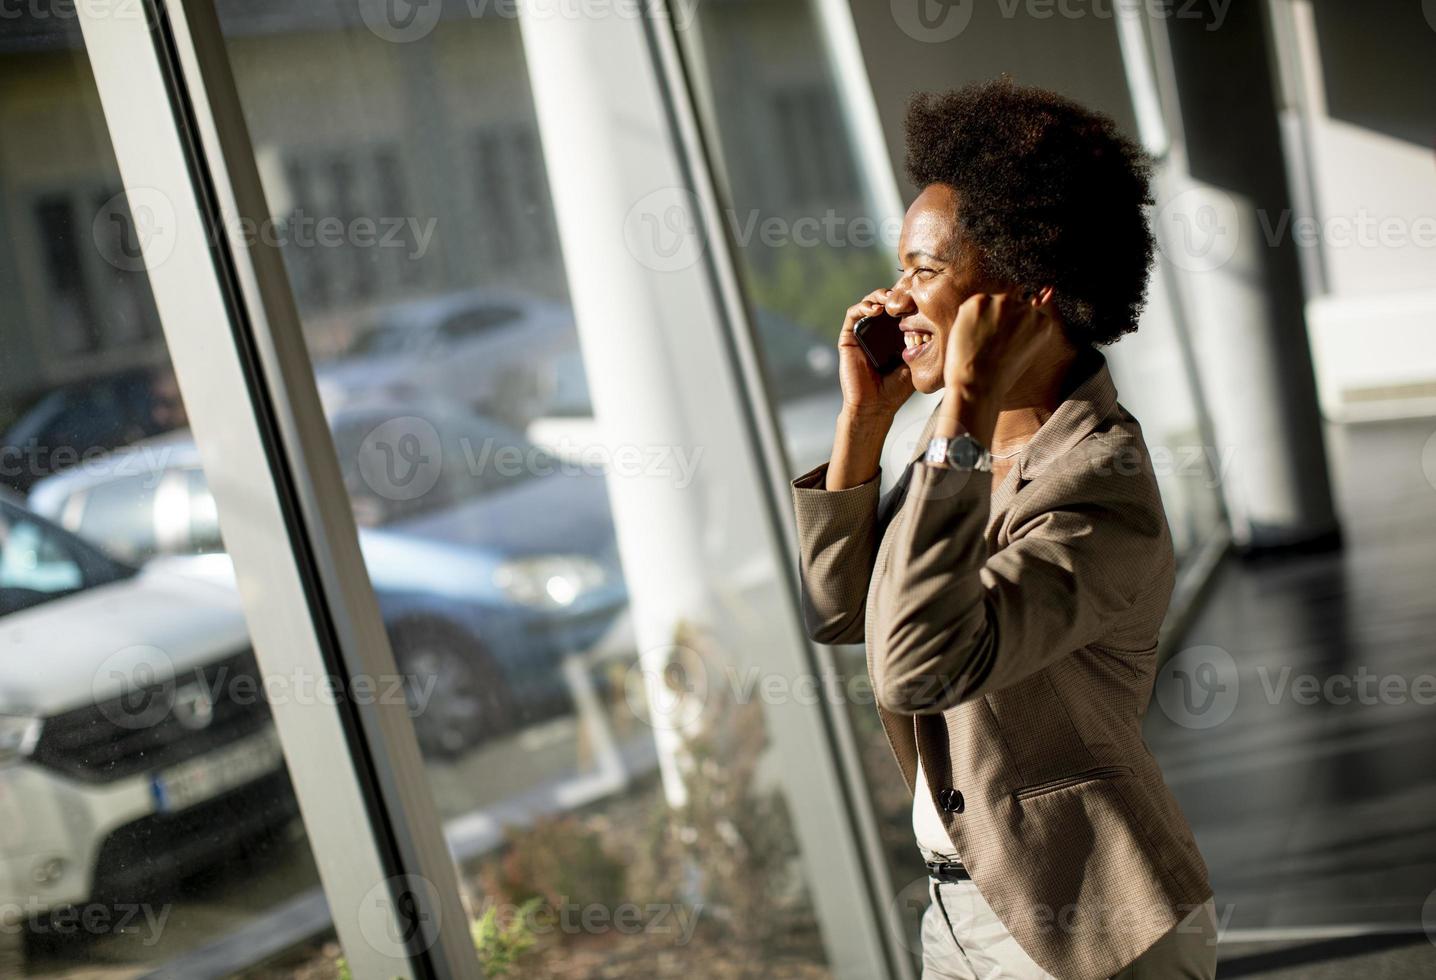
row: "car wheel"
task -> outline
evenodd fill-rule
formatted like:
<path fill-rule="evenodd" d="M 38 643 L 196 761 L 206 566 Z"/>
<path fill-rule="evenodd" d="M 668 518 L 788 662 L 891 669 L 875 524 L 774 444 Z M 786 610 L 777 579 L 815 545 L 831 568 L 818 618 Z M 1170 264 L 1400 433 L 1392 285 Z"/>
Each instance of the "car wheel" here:
<path fill-rule="evenodd" d="M 427 756 L 448 759 L 456 758 L 483 740 L 509 729 L 512 717 L 512 700 L 497 667 L 483 648 L 445 628 L 409 627 L 397 633 L 393 640 L 396 659 L 405 677 L 405 689 L 421 750 Z"/>

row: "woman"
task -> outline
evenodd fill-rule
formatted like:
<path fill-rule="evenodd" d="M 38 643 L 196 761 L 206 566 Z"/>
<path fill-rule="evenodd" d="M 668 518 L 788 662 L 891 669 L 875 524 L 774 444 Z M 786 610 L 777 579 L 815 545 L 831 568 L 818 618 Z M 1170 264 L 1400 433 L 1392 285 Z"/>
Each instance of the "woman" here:
<path fill-rule="evenodd" d="M 907 170 L 920 193 L 906 214 L 899 246 L 899 279 L 848 309 L 839 344 L 843 401 L 831 461 L 794 481 L 807 626 L 820 643 L 865 643 L 881 721 L 914 799 L 913 828 L 929 868 L 932 903 L 922 921 L 924 977 L 937 978 L 1212 978 L 1215 970 L 1215 914 L 1205 863 L 1140 731 L 1155 675 L 1158 631 L 1171 597 L 1175 565 L 1170 534 L 1139 424 L 1121 405 L 1099 347 L 1136 329 L 1153 257 L 1147 163 L 1111 121 L 1054 95 L 1001 81 L 913 99 L 907 118 Z M 901 482 L 880 500 L 878 459 L 897 410 L 914 391 L 943 393 Z M 874 373 L 852 337 L 855 321 L 884 309 L 901 320 L 905 366 L 884 377 Z"/>

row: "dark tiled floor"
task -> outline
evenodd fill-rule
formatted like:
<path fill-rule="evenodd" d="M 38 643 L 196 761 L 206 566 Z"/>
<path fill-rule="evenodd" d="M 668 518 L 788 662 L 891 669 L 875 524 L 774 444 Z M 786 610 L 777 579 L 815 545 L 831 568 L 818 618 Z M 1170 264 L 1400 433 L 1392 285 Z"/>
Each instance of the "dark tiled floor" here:
<path fill-rule="evenodd" d="M 1235 980 L 1239 978 L 1258 978 L 1264 980 L 1429 980 L 1436 972 L 1432 948 L 1422 934 L 1387 935 L 1301 942 L 1284 942 L 1260 944 L 1223 944 L 1218 973 L 1219 980 Z"/>
<path fill-rule="evenodd" d="M 1436 441 L 1436 419 L 1331 428 L 1328 440 L 1348 544 L 1341 553 L 1250 563 L 1228 559 L 1178 650 L 1210 645 L 1228 653 L 1236 667 L 1235 706 L 1228 719 L 1206 728 L 1176 724 L 1157 699 L 1148 718 L 1148 737 L 1196 832 L 1211 869 L 1218 902 L 1235 937 L 1287 934 L 1305 938 L 1285 951 L 1224 945 L 1224 975 L 1278 977 L 1436 977 L 1436 949 L 1422 931 L 1436 937 L 1436 562 Z M 1350 927 L 1407 933 L 1407 939 L 1362 950 L 1360 942 L 1323 937 L 1322 931 Z M 1332 685 L 1336 697 L 1300 695 L 1305 684 Z M 1169 668 L 1159 677 L 1159 686 L 1177 684 Z M 1293 965 L 1277 969 L 1283 955 Z"/>

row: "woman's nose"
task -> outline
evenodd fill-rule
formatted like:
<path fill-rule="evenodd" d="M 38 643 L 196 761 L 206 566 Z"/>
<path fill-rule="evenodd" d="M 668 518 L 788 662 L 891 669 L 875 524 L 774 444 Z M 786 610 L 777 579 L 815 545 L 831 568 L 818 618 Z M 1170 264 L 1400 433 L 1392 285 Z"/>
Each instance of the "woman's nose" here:
<path fill-rule="evenodd" d="M 890 315 L 898 317 L 914 311 L 915 307 L 912 301 L 911 295 L 901 280 L 891 288 L 891 289 L 884 305 L 885 311 Z"/>

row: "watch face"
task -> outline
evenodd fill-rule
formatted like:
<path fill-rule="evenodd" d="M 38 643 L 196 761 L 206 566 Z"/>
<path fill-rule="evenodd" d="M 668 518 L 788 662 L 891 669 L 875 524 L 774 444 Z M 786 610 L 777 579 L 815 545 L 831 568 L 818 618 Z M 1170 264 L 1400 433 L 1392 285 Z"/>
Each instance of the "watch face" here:
<path fill-rule="evenodd" d="M 952 440 L 948 448 L 947 458 L 952 467 L 968 470 L 974 470 L 980 468 L 984 458 L 985 452 L 981 445 L 969 435 L 961 434 Z"/>
<path fill-rule="evenodd" d="M 951 442 L 949 449 L 949 458 L 955 466 L 967 469 L 975 467 L 980 458 L 980 452 L 974 440 L 966 436 L 960 436 Z"/>

